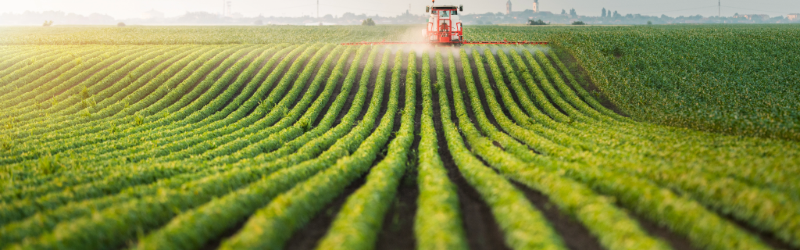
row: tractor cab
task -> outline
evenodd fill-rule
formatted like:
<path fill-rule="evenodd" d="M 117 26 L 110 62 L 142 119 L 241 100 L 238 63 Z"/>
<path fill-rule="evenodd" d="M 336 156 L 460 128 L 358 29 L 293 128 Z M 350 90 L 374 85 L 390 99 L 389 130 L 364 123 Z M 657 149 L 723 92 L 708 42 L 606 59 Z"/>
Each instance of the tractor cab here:
<path fill-rule="evenodd" d="M 442 6 L 430 6 L 426 7 L 426 13 L 430 13 L 430 17 L 427 25 L 427 29 L 422 31 L 424 37 L 431 43 L 460 43 L 463 39 L 463 35 L 462 24 L 459 17 L 459 11 L 463 11 L 463 6 L 447 5 Z"/>

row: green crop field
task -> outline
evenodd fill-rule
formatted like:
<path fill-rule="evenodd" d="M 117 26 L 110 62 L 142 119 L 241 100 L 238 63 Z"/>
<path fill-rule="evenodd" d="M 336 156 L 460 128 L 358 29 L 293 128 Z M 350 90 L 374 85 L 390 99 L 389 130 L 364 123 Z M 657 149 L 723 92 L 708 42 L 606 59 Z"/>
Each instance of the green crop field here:
<path fill-rule="evenodd" d="M 417 26 L 337 27 L 2 27 L 0 39 L 0 249 L 638 249 L 800 249 L 800 59 L 800 25 L 706 25 L 698 26 L 562 27 L 466 27 L 468 40 L 550 40 L 547 46 L 471 46 L 434 48 L 420 45 L 344 46 L 340 42 L 413 40 Z"/>

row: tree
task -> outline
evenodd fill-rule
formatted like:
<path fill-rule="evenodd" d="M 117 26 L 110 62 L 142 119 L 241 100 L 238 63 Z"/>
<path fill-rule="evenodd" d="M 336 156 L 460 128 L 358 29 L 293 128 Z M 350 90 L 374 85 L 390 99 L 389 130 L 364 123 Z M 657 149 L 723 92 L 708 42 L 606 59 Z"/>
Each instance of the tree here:
<path fill-rule="evenodd" d="M 372 18 L 368 18 L 364 20 L 363 19 L 362 24 L 364 26 L 375 26 L 375 23 Z"/>
<path fill-rule="evenodd" d="M 562 15 L 566 15 L 566 12 L 563 8 L 561 14 Z"/>
<path fill-rule="evenodd" d="M 352 19 L 356 18 L 356 15 L 355 14 L 350 12 L 347 12 L 343 14 L 341 18 L 344 19 Z"/>
<path fill-rule="evenodd" d="M 606 9 L 604 8 L 602 8 L 602 13 L 601 17 L 605 18 L 607 16 L 606 11 Z"/>
<path fill-rule="evenodd" d="M 648 21 L 647 24 L 648 25 L 652 25 L 652 21 Z"/>
<path fill-rule="evenodd" d="M 120 22 L 116 25 L 119 27 L 124 27 L 127 25 L 123 22 Z"/>
<path fill-rule="evenodd" d="M 548 24 L 544 22 L 544 21 L 540 19 L 535 21 L 531 19 L 528 20 L 528 25 L 546 25 Z"/>
<path fill-rule="evenodd" d="M 576 21 L 571 24 L 573 25 L 585 25 L 585 23 L 581 21 Z"/>
<path fill-rule="evenodd" d="M 613 17 L 616 18 L 620 18 L 622 17 L 621 14 L 620 14 L 616 11 L 614 11 Z"/>
<path fill-rule="evenodd" d="M 570 16 L 574 17 L 572 18 L 577 17 L 577 14 L 574 8 L 573 7 L 570 11 Z"/>
<path fill-rule="evenodd" d="M 48 21 L 47 20 L 43 23 L 43 27 L 48 27 L 52 26 L 53 22 L 52 20 Z"/>

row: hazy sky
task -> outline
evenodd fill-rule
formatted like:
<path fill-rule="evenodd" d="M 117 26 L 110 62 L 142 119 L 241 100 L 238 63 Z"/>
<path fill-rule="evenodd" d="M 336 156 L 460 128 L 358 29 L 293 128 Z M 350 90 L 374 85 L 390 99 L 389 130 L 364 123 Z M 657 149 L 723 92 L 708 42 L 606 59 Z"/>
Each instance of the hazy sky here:
<path fill-rule="evenodd" d="M 12 12 L 19 13 L 26 11 L 42 11 L 53 10 L 83 14 L 99 13 L 107 14 L 119 19 L 140 17 L 143 12 L 152 9 L 165 13 L 167 17 L 177 16 L 189 11 L 203 11 L 217 13 L 222 11 L 223 0 L 0 0 L 0 13 Z M 717 0 L 674 0 L 664 1 L 618 0 L 592 1 L 584 0 L 539 0 L 540 10 L 558 13 L 563 9 L 575 8 L 579 15 L 599 16 L 603 7 L 612 10 L 616 10 L 623 14 L 634 13 L 649 15 L 687 16 L 699 14 L 705 16 L 717 15 Z M 363 13 L 372 15 L 377 14 L 384 16 L 395 15 L 405 12 L 411 3 L 411 12 L 417 14 L 424 14 L 424 6 L 431 4 L 426 0 L 320 0 L 320 15 L 329 14 L 340 15 L 346 12 Z M 232 12 L 250 16 L 287 16 L 316 15 L 316 0 L 293 0 L 289 1 L 267 0 L 232 0 Z M 729 16 L 735 13 L 746 14 L 766 14 L 774 16 L 800 12 L 800 0 L 722 0 L 722 15 Z M 501 12 L 505 10 L 505 0 L 439 0 L 436 4 L 463 4 L 467 13 Z M 511 0 L 514 12 L 531 8 L 533 0 Z"/>

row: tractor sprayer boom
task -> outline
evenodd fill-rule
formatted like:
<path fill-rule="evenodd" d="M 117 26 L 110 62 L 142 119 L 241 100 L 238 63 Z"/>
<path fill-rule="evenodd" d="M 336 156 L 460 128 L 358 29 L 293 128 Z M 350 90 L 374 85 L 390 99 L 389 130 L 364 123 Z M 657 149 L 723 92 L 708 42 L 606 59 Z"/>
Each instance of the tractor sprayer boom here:
<path fill-rule="evenodd" d="M 435 6 L 435 0 L 432 0 L 432 6 L 426 6 L 426 13 L 430 13 L 426 29 L 421 30 L 422 38 L 426 41 L 414 42 L 389 42 L 385 41 L 375 42 L 367 42 L 343 43 L 343 45 L 369 45 L 392 44 L 428 44 L 436 46 L 446 45 L 453 46 L 459 46 L 465 44 L 491 44 L 510 45 L 533 44 L 549 44 L 545 41 L 508 41 L 504 39 L 503 41 L 466 41 L 463 32 L 463 23 L 461 22 L 459 12 L 463 12 L 463 5 L 456 6 L 454 5 L 449 5 Z"/>

